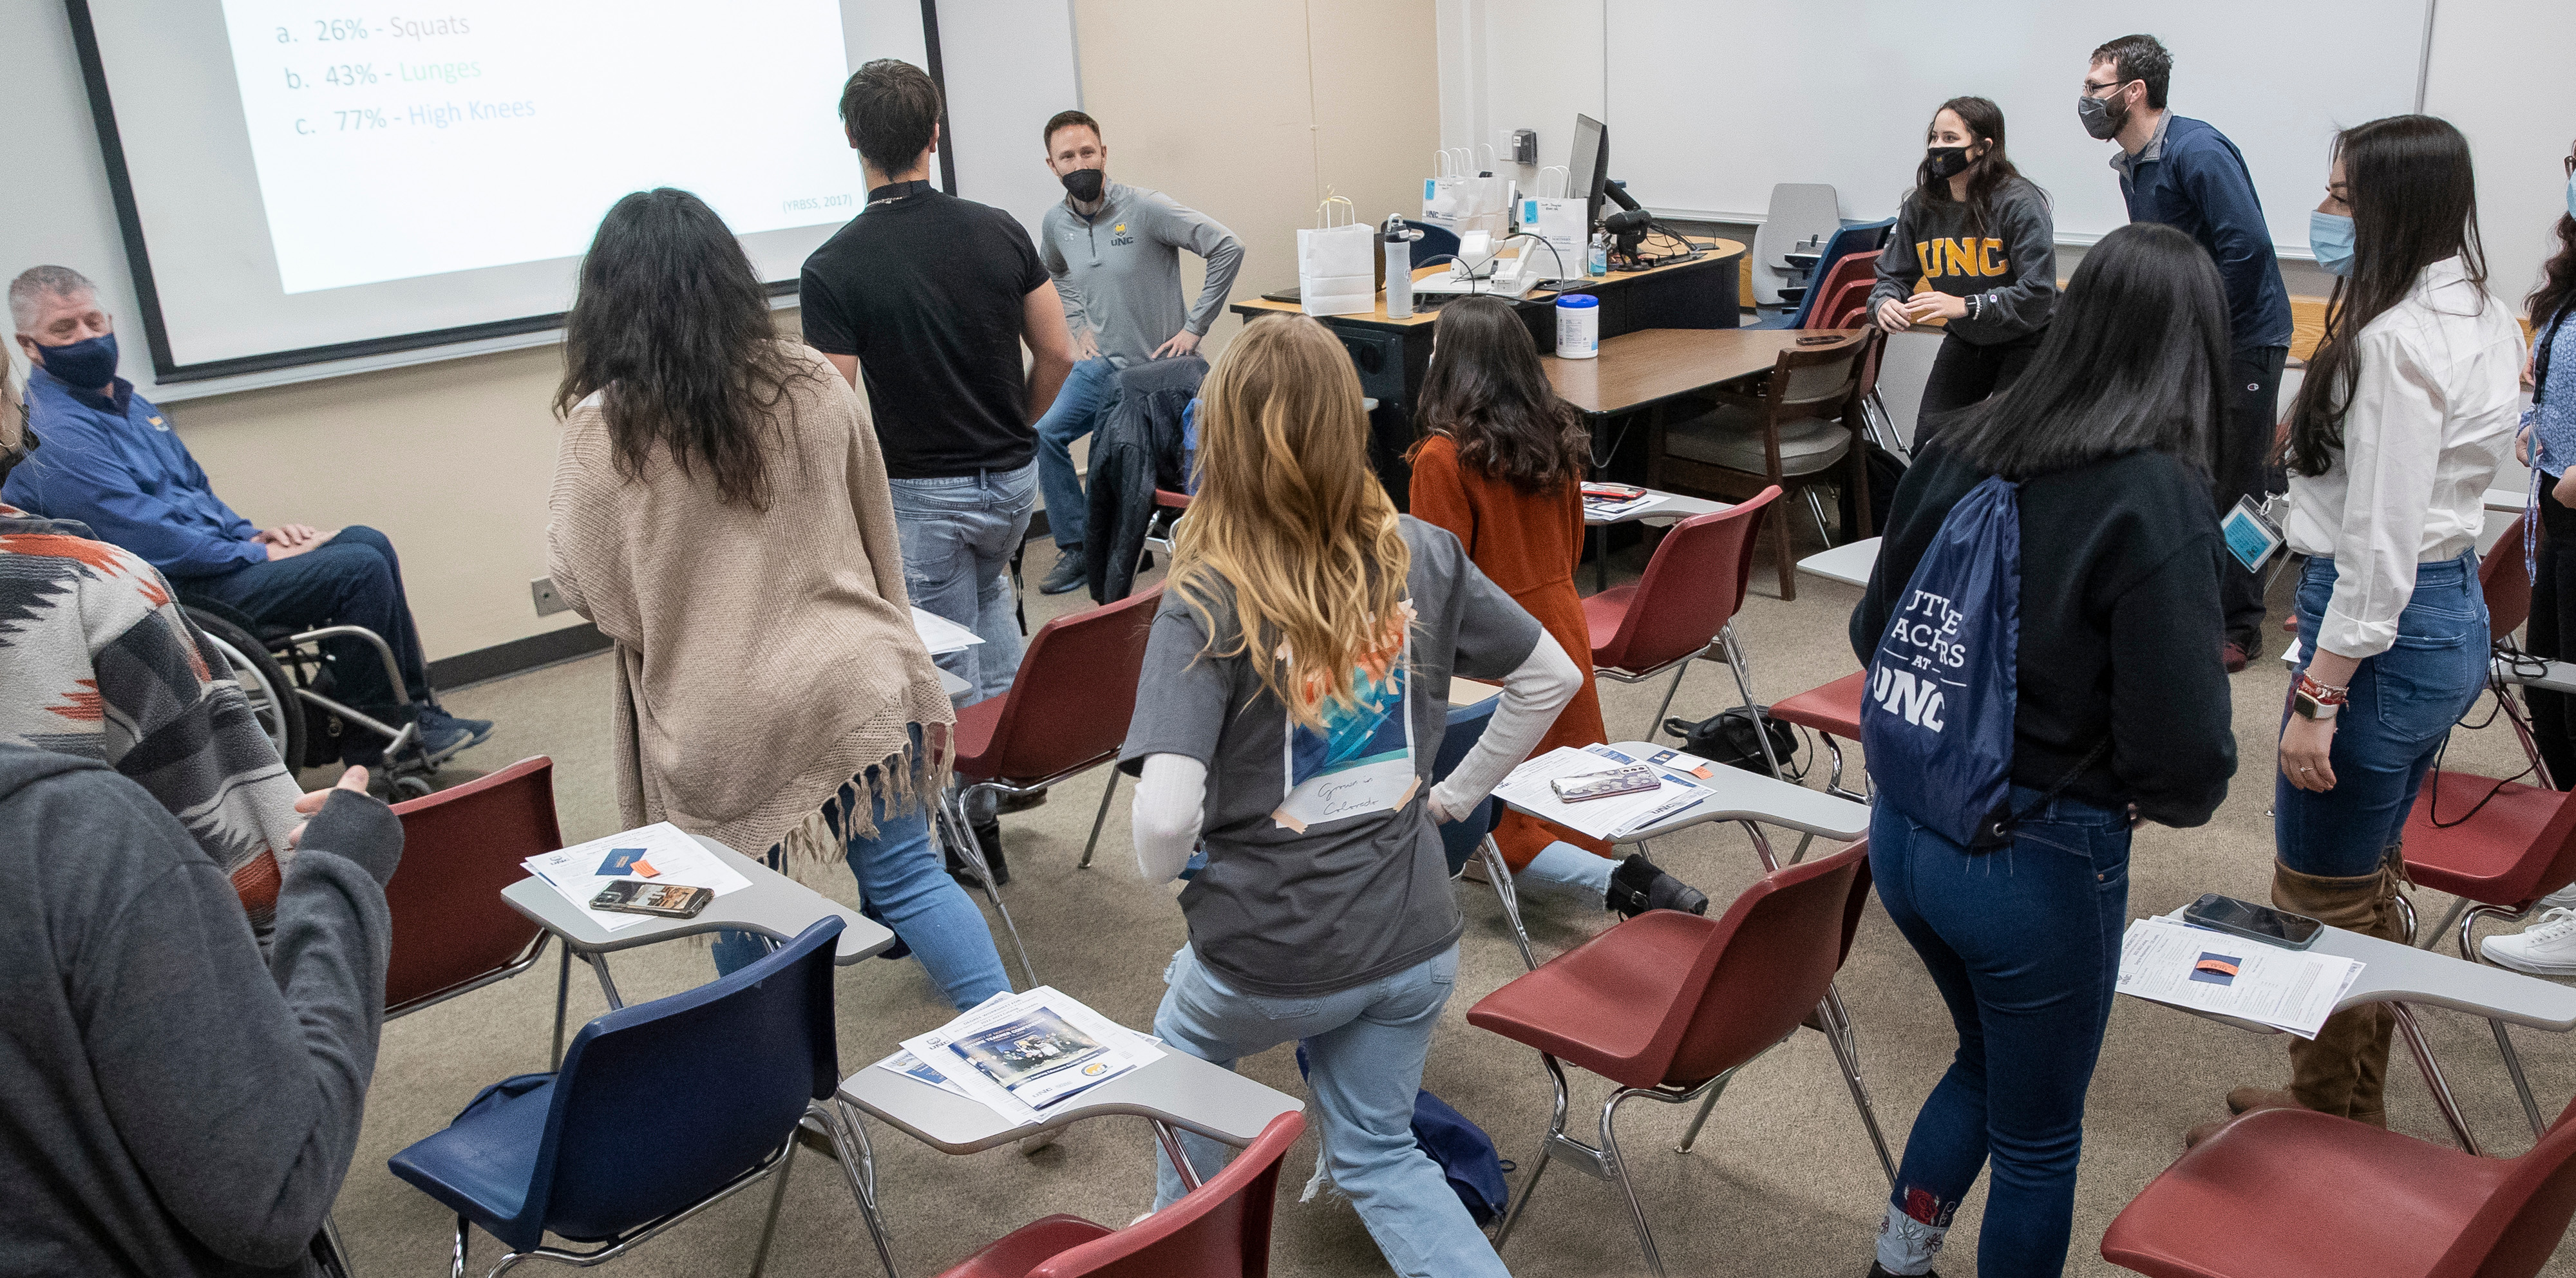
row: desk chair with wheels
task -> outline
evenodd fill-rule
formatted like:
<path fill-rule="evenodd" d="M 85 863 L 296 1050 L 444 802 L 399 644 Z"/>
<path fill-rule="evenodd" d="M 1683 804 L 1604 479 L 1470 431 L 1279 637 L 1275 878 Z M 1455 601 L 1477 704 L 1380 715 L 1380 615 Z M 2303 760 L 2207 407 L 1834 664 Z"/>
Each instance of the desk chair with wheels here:
<path fill-rule="evenodd" d="M 1492 835 L 1503 813 L 1502 805 L 1489 795 L 1474 810 L 1439 828 L 1451 881 L 1459 880 L 1470 862 L 1480 863 L 1496 893 L 1526 966 L 1536 968 L 1533 951 L 1519 912 L 1513 878 Z M 1434 760 L 1433 783 L 1443 781 L 1472 749 L 1490 723 L 1500 698 L 1489 698 L 1474 705 L 1450 707 L 1444 735 Z"/>
<path fill-rule="evenodd" d="M 1797 302 L 1766 313 L 1749 328 L 1803 329 L 1843 326 L 1819 322 L 1820 313 L 1844 284 L 1856 276 L 1874 281 L 1874 263 L 1895 221 L 1891 218 L 1879 221 L 1842 226 L 1829 237 L 1818 254 L 1817 261 Z"/>
<path fill-rule="evenodd" d="M 1749 583 L 1749 565 L 1764 513 L 1781 492 L 1775 486 L 1727 509 L 1693 517 L 1675 524 L 1656 548 L 1639 582 L 1610 588 L 1581 600 L 1594 644 L 1590 659 L 1597 677 L 1636 684 L 1671 670 L 1672 682 L 1642 739 L 1653 740 L 1692 661 L 1716 647 L 1734 674 L 1746 707 L 1753 705 L 1747 666 L 1731 631 L 1731 618 L 1741 609 Z M 1774 776 L 1778 775 L 1778 760 L 1769 758 L 1768 735 L 1756 732 Z"/>
<path fill-rule="evenodd" d="M 308 752 L 313 747 L 310 711 L 387 740 L 378 761 L 368 766 L 398 800 L 425 796 L 435 788 L 431 780 L 445 760 L 428 757 L 419 750 L 417 725 L 393 726 L 329 696 L 331 659 L 320 647 L 325 640 L 346 639 L 364 642 L 382 659 L 392 688 L 406 687 L 396 657 L 384 637 L 358 626 L 329 625 L 301 631 L 289 626 L 264 626 L 219 600 L 180 595 L 187 616 L 218 645 L 251 703 L 254 713 L 291 770 L 336 760 L 314 760 Z"/>
<path fill-rule="evenodd" d="M 2357 1122 L 2297 1108 L 2249 1112 L 2193 1148 L 2146 1187 L 2112 1222 L 2099 1249 L 2105 1261 L 2154 1278 L 2336 1278 L 2363 1273 L 2383 1278 L 2531 1278 L 2551 1258 L 2576 1208 L 2576 1126 L 2564 1112 L 2532 1150 L 2512 1160 L 2477 1157 Z"/>
<path fill-rule="evenodd" d="M 768 1176 L 774 1184 L 752 1273 L 763 1270 L 802 1122 L 811 1115 L 831 1142 L 890 1278 L 894 1269 L 876 1206 L 865 1138 L 833 1098 L 839 1079 L 832 983 L 834 949 L 844 921 L 834 916 L 729 976 L 677 995 L 606 1013 L 583 1028 L 554 1073 L 519 1075 L 486 1088 L 443 1130 L 404 1149 L 388 1162 L 392 1172 L 456 1213 L 451 1275 L 466 1273 L 470 1226 L 481 1226 L 511 1250 L 490 1272 L 495 1276 L 531 1256 L 582 1267 L 608 1261 Z M 547 1233 L 596 1248 L 580 1253 L 544 1245 Z"/>
<path fill-rule="evenodd" d="M 1865 841 L 1820 860 L 1772 871 L 1741 895 L 1720 919 L 1659 910 L 1622 922 L 1481 1000 L 1468 1012 L 1469 1023 L 1538 1050 L 1554 1089 L 1554 1107 L 1536 1162 L 1494 1240 L 1498 1252 L 1525 1213 L 1541 1175 L 1554 1157 L 1617 1186 L 1626 1200 L 1649 1271 L 1665 1272 L 1615 1132 L 1614 1119 L 1623 1102 L 1642 1097 L 1670 1104 L 1704 1103 L 1677 1151 L 1687 1153 L 1716 1100 L 1737 1070 L 1807 1026 L 1825 1032 L 1891 1185 L 1896 1175 L 1844 1031 L 1827 1008 L 1827 992 L 1850 947 L 1870 886 Z M 1587 1145 L 1565 1134 L 1571 1099 L 1562 1063 L 1572 1063 L 1618 1084 L 1598 1117 L 1599 1145 Z"/>
<path fill-rule="evenodd" d="M 1051 1214 L 979 1249 L 939 1278 L 1080 1278 L 1090 1275 L 1190 1275 L 1194 1278 L 1263 1278 L 1268 1272 L 1273 1213 L 1282 1159 L 1306 1126 L 1301 1112 L 1289 1112 L 1271 1120 L 1253 1144 L 1218 1173 L 1164 1209 L 1115 1231 L 1072 1214 Z"/>
<path fill-rule="evenodd" d="M 1807 285 L 1811 271 L 1788 262 L 1786 253 L 1821 253 L 1827 241 L 1842 228 L 1837 191 L 1831 184 L 1784 183 L 1773 186 L 1764 221 L 1756 230 L 1751 251 L 1750 282 L 1757 307 L 1776 308 L 1793 307 L 1798 300 L 1787 292 Z M 1813 240 L 1816 248 L 1798 247 Z"/>
<path fill-rule="evenodd" d="M 968 803 L 981 791 L 1007 796 L 1034 793 L 1114 760 L 1125 739 L 1152 622 L 1163 596 L 1160 585 L 1113 602 L 1050 620 L 1031 637 L 1009 692 L 959 710 L 955 727 L 956 786 L 941 798 L 939 818 L 948 844 L 968 860 L 1010 933 L 1031 985 L 1039 983 L 968 820 Z M 1119 777 L 1112 769 L 1079 866 L 1088 868 Z"/>
<path fill-rule="evenodd" d="M 1833 540 L 1815 484 L 1837 480 L 1859 498 L 1856 537 L 1869 536 L 1865 450 L 1860 447 L 1862 367 L 1879 335 L 1873 328 L 1855 336 L 1801 338 L 1817 344 L 1781 350 L 1759 396 L 1714 391 L 1715 409 L 1696 417 L 1668 424 L 1658 418 L 1649 432 L 1648 485 L 1706 496 L 1728 497 L 1763 486 L 1801 491 L 1827 545 Z M 1795 600 L 1794 549 L 1786 520 L 1774 528 L 1782 599 Z"/>

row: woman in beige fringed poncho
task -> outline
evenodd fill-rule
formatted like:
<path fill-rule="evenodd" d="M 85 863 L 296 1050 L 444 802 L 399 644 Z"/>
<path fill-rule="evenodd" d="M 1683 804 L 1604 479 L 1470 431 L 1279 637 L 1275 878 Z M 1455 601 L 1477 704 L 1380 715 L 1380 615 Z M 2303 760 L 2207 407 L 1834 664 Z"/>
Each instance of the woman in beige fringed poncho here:
<path fill-rule="evenodd" d="M 617 778 L 622 819 L 630 826 L 665 820 L 754 856 L 785 843 L 788 855 L 844 849 L 864 901 L 908 946 L 960 1010 L 1010 986 L 984 919 L 945 870 L 929 838 L 925 802 L 946 780 L 950 704 L 911 622 L 887 480 L 866 404 L 820 355 L 775 335 L 763 289 L 738 243 L 714 212 L 690 193 L 662 189 L 628 195 L 609 211 L 584 262 L 564 341 L 567 371 L 555 405 L 565 419 L 548 529 L 550 572 L 565 598 L 615 642 Z M 731 972 L 765 952 L 757 937 L 728 931 L 714 946 L 718 970 Z"/>

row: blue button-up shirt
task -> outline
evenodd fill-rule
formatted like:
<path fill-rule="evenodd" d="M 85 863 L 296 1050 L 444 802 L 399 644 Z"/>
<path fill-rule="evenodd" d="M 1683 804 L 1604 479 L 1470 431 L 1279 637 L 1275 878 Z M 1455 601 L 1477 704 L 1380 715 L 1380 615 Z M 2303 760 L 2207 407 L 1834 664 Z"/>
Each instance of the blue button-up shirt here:
<path fill-rule="evenodd" d="M 73 388 L 38 367 L 28 380 L 28 420 L 40 442 L 0 485 L 0 500 L 47 517 L 85 522 L 96 537 L 140 555 L 172 579 L 216 576 L 267 559 L 266 546 L 253 540 L 257 529 L 213 493 L 207 477 L 159 410 L 118 377 L 105 394 Z"/>
<path fill-rule="evenodd" d="M 2229 305 L 2233 349 L 2246 350 L 2290 345 L 2292 319 L 2271 236 L 2244 159 L 2233 143 L 2208 123 L 2167 113 L 2146 147 L 2133 157 L 2121 152 L 2112 158 L 2132 221 L 2167 223 L 2188 234 L 2208 252 L 2218 268 Z"/>

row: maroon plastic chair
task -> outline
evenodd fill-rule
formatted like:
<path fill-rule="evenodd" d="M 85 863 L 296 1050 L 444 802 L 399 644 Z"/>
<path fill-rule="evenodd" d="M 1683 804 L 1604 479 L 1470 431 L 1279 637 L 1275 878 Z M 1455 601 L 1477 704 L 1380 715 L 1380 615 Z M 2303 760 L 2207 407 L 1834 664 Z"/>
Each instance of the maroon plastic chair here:
<path fill-rule="evenodd" d="M 942 813 L 951 841 L 970 861 L 1011 936 L 1032 986 L 1038 981 L 966 817 L 967 802 L 980 790 L 1008 796 L 1034 793 L 1113 760 L 1125 740 L 1152 622 L 1163 590 L 1156 588 L 1047 622 L 1030 639 L 1008 694 L 959 709 L 954 730 L 956 786 L 942 799 Z M 1079 865 L 1088 868 L 1118 780 L 1112 771 Z"/>
<path fill-rule="evenodd" d="M 2457 920 L 2457 942 L 2463 958 L 2482 962 L 2471 934 L 2480 917 L 2521 919 L 2537 909 L 2542 898 L 2576 881 L 2576 803 L 2567 792 L 2512 783 L 2458 771 L 2438 770 L 2427 777 L 2403 830 L 2401 853 L 2410 882 L 2457 897 L 2451 912 L 2433 931 L 2432 943 Z M 2504 1023 L 2491 1019 L 2490 1026 L 2535 1135 L 2543 1130 L 2544 1122 Z M 2411 943 L 2414 913 L 2410 902 L 2406 910 Z M 2435 815 L 2454 824 L 2435 825 Z"/>
<path fill-rule="evenodd" d="M 1815 288 L 1816 304 L 1809 308 L 1801 328 L 1807 330 L 1836 329 L 1860 326 L 1847 318 L 1851 307 L 1846 296 L 1856 284 L 1865 311 L 1865 298 L 1875 285 L 1875 265 L 1880 253 L 1874 249 L 1844 255 L 1835 261 Z"/>
<path fill-rule="evenodd" d="M 2298 1108 L 2250 1112 L 2187 1152 L 2126 1206 L 2105 1234 L 2100 1254 L 2115 1265 L 2156 1278 L 2324 1278 L 2366 1274 L 2378 1278 L 2530 1278 L 2550 1259 L 2576 1207 L 2576 1126 L 2565 1113 L 2530 1152 L 2513 1159 L 2484 1159 L 2361 1123 Z"/>
<path fill-rule="evenodd" d="M 1867 673 L 1862 670 L 1786 699 L 1770 707 L 1771 717 L 1783 722 L 1805 727 L 1819 734 L 1832 758 L 1832 769 L 1825 788 L 1828 793 L 1857 802 L 1868 802 L 1867 794 L 1844 789 L 1840 783 L 1845 764 L 1836 739 L 1858 741 L 1860 715 Z"/>
<path fill-rule="evenodd" d="M 1146 554 L 1155 549 L 1161 549 L 1167 557 L 1174 553 L 1173 541 L 1180 521 L 1192 502 L 1191 495 L 1157 487 L 1153 493 L 1153 505 L 1144 539 L 1139 551 L 1135 571 L 1142 572 Z"/>
<path fill-rule="evenodd" d="M 551 757 L 535 756 L 463 784 L 393 806 L 404 833 L 403 857 L 385 892 L 393 926 L 385 993 L 386 1019 L 393 1019 L 519 974 L 535 963 L 546 943 L 545 931 L 501 901 L 501 890 L 527 877 L 524 859 L 563 848 L 551 784 Z M 559 1053 L 562 1027 L 559 998 L 557 1041 Z"/>
<path fill-rule="evenodd" d="M 1262 1278 L 1267 1275 L 1276 1189 L 1282 1158 L 1306 1127 L 1301 1112 L 1275 1117 L 1249 1147 L 1218 1174 L 1171 1205 L 1123 1229 L 1113 1230 L 1077 1216 L 1060 1213 L 1037 1220 L 982 1248 L 942 1274 L 943 1278 L 1160 1278 L 1174 1274 L 1200 1278 Z"/>
<path fill-rule="evenodd" d="M 1713 646 L 1720 647 L 1747 706 L 1753 704 L 1747 667 L 1731 632 L 1731 618 L 1741 609 L 1749 584 L 1751 562 L 1761 522 L 1781 490 L 1773 485 L 1741 504 L 1678 522 L 1663 536 L 1639 582 L 1612 587 L 1581 601 L 1593 643 L 1591 658 L 1596 676 L 1624 683 L 1642 682 L 1670 670 L 1674 676 L 1662 703 L 1641 739 L 1651 740 L 1660 727 L 1691 662 Z M 1778 761 L 1769 759 L 1768 735 L 1759 734 L 1774 776 L 1778 776 Z"/>
<path fill-rule="evenodd" d="M 1850 948 L 1870 886 L 1866 840 L 1825 858 L 1773 871 L 1746 890 L 1720 919 L 1656 910 L 1619 924 L 1489 995 L 1469 1011 L 1468 1022 L 1538 1050 L 1554 1087 L 1554 1111 L 1533 1168 L 1495 1238 L 1499 1251 L 1525 1210 L 1551 1157 L 1565 1157 L 1579 1170 L 1619 1186 L 1650 1269 L 1665 1272 L 1612 1126 L 1621 1103 L 1639 1096 L 1674 1104 L 1705 1100 L 1679 1147 L 1687 1152 L 1721 1091 L 1737 1070 L 1805 1026 L 1824 1031 L 1891 1184 L 1895 1172 L 1847 1040 L 1847 1025 L 1827 1001 L 1829 987 Z M 1564 1134 L 1571 1101 L 1561 1062 L 1575 1064 L 1619 1085 L 1599 1113 L 1599 1146 L 1586 1145 Z"/>

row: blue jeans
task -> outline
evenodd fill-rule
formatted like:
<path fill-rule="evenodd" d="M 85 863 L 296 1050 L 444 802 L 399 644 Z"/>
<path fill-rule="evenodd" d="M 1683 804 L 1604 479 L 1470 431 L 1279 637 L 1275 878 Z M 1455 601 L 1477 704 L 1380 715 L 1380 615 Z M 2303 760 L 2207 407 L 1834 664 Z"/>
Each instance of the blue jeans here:
<path fill-rule="evenodd" d="M 2415 797 L 2452 724 L 2473 705 L 2487 683 L 2490 647 L 2489 618 L 2477 576 L 2477 558 L 2470 552 L 2450 561 L 2418 564 L 2413 592 L 2399 618 L 2394 646 L 2361 662 L 2352 677 L 2348 704 L 2338 716 L 2329 756 L 2336 786 L 2322 793 L 2300 790 L 2279 774 L 2275 755 L 2276 855 L 2292 871 L 2324 877 L 2355 877 L 2373 873 L 2399 840 Z M 2332 559 L 2309 560 L 2295 597 L 2303 651 L 2311 657 L 2337 573 Z M 2498 547 L 2498 553 L 2521 553 L 2518 546 Z"/>
<path fill-rule="evenodd" d="M 875 806 L 876 838 L 845 837 L 845 854 L 863 899 L 909 947 L 954 1006 L 962 1011 L 1011 988 L 986 922 L 960 886 L 945 872 L 943 860 L 931 843 L 926 813 L 918 808 L 889 818 L 881 800 Z M 718 973 L 729 974 L 770 952 L 767 938 L 748 932 L 722 931 L 712 949 Z M 837 807 L 861 801 L 857 786 L 845 786 L 828 812 L 838 833 Z"/>
<path fill-rule="evenodd" d="M 397 725 L 408 720 L 411 705 L 428 703 L 431 697 L 421 647 L 404 590 L 398 558 L 387 537 L 368 526 L 347 526 L 323 546 L 289 558 L 248 565 L 217 576 L 186 579 L 184 592 L 222 602 L 259 623 L 309 628 L 327 624 L 357 625 L 381 635 L 393 650 L 406 687 L 398 690 L 389 685 L 380 653 L 364 640 L 326 639 L 342 700 Z M 381 745 L 362 751 L 371 762 Z"/>
<path fill-rule="evenodd" d="M 1439 1168 L 1417 1144 L 1410 1127 L 1430 1039 L 1454 986 L 1459 952 L 1454 945 L 1436 957 L 1367 985 L 1315 998 L 1277 998 L 1240 994 L 1199 963 L 1186 945 L 1173 956 L 1153 1030 L 1168 1046 L 1230 1069 L 1238 1059 L 1296 1039 L 1308 1048 L 1310 1090 L 1333 1182 L 1351 1201 L 1390 1265 L 1402 1275 L 1506 1275 L 1506 1271 Z M 1180 1139 L 1196 1171 L 1212 1178 L 1236 1151 L 1185 1131 Z M 1157 1211 L 1183 1196 L 1178 1173 L 1158 1154 Z"/>
<path fill-rule="evenodd" d="M 1087 518 L 1087 501 L 1070 454 L 1071 445 L 1095 430 L 1101 414 L 1115 396 L 1117 370 L 1106 356 L 1077 362 L 1066 378 L 1048 410 L 1037 423 L 1039 480 L 1052 536 L 1059 548 L 1069 549 L 1084 543 Z"/>
<path fill-rule="evenodd" d="M 1959 1033 L 1959 1050 L 1920 1111 L 1906 1144 L 1880 1260 L 1896 1271 L 1890 1247 L 1899 1217 L 1943 1229 L 1986 1163 L 1993 1172 L 1979 1240 L 1979 1274 L 1987 1277 L 2062 1273 L 2068 1245 L 2085 1099 L 2110 1012 L 2126 916 L 2130 835 L 2125 815 L 2060 796 L 2021 821 L 2010 846 L 1975 855 L 1883 803 L 1872 814 L 1870 857 L 1876 888 L 1889 915 L 1925 963 Z M 2009 799 L 2016 813 L 2037 801 L 2041 793 L 2015 785 Z"/>
<path fill-rule="evenodd" d="M 1015 470 L 956 477 L 889 479 L 910 603 L 973 630 L 985 642 L 938 658 L 938 664 L 971 685 L 958 701 L 960 707 L 1008 692 L 1019 665 L 1022 645 L 1008 563 L 1024 539 L 1036 496 L 1036 463 Z"/>

